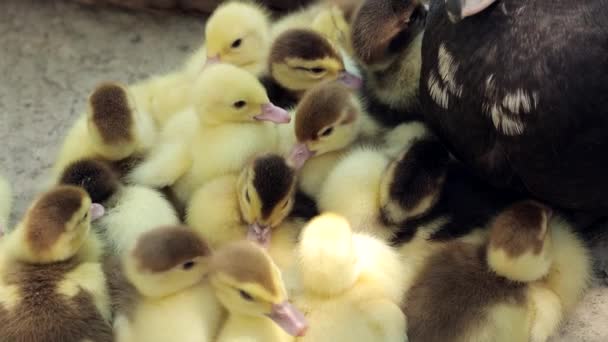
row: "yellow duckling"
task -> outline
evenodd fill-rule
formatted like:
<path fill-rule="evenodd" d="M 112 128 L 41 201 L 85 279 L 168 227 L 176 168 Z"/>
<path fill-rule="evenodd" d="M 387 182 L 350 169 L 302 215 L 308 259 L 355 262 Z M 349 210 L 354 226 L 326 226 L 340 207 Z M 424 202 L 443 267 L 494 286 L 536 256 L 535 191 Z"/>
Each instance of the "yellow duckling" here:
<path fill-rule="evenodd" d="M 308 325 L 302 313 L 288 301 L 287 293 L 279 270 L 268 255 L 259 246 L 247 241 L 241 241 L 229 244 L 220 249 L 213 257 L 213 270 L 210 276 L 210 282 L 218 298 L 228 311 L 228 317 L 219 334 L 217 341 L 221 342 L 246 341 L 272 342 L 287 341 L 293 341 L 295 336 L 303 336 L 306 332 Z"/>
<path fill-rule="evenodd" d="M 110 322 L 111 317 L 110 300 L 100 259 L 101 255 L 100 242 L 91 231 L 90 222 L 103 214 L 103 207 L 92 203 L 84 190 L 70 186 L 58 186 L 41 195 L 27 211 L 21 223 L 2 240 L 0 251 L 0 305 L 2 313 L 0 317 L 0 333 L 4 341 L 88 341 L 112 342 L 113 338 Z"/>
<path fill-rule="evenodd" d="M 271 42 L 270 33 L 270 15 L 266 9 L 252 2 L 238 1 L 228 1 L 218 7 L 208 19 L 205 30 L 205 45 L 195 52 L 186 65 L 186 69 L 191 73 L 198 73 L 206 63 L 214 63 L 218 62 L 232 64 L 248 71 L 256 75 L 261 73 L 265 68 Z"/>
<path fill-rule="evenodd" d="M 168 226 L 154 229 L 143 234 L 134 242 L 128 252 L 121 259 L 122 272 L 128 282 L 127 287 L 132 286 L 130 290 L 116 291 L 118 307 L 114 327 L 117 342 L 136 342 L 143 341 L 152 342 L 171 341 L 198 342 L 213 341 L 223 317 L 222 308 L 205 279 L 210 270 L 211 253 L 206 243 L 193 231 L 187 227 L 175 226 Z"/>
<path fill-rule="evenodd" d="M 449 243 L 437 253 L 430 258 L 408 293 L 402 307 L 408 319 L 408 335 L 410 339 L 424 341 L 467 341 L 476 340 L 499 341 L 545 341 L 554 334 L 565 316 L 581 298 L 589 284 L 591 268 L 589 252 L 581 240 L 567 223 L 558 217 L 552 217 L 550 209 L 531 200 L 515 204 L 497 216 L 492 226 L 488 242 L 482 246 L 460 242 Z"/>
<path fill-rule="evenodd" d="M 66 166 L 77 160 L 90 157 L 98 157 L 114 161 L 126 158 L 134 154 L 143 153 L 149 150 L 156 141 L 157 135 L 157 128 L 148 113 L 140 111 L 130 91 L 123 85 L 116 83 L 104 83 L 97 86 L 88 99 L 87 112 L 78 119 L 69 131 L 61 146 L 58 156 L 52 168 L 52 179 L 54 183 Z"/>
<path fill-rule="evenodd" d="M 120 255 L 126 252 L 131 245 L 139 236 L 159 226 L 178 225 L 179 221 L 176 211 L 171 204 L 159 191 L 138 185 L 122 185 L 115 171 L 105 162 L 93 159 L 82 159 L 71 164 L 64 170 L 59 183 L 79 186 L 85 189 L 94 201 L 103 204 L 106 210 L 105 215 L 95 222 L 95 227 L 105 239 L 108 250 L 113 254 Z"/>
<path fill-rule="evenodd" d="M 131 173 L 130 178 L 136 183 L 161 188 L 172 184 L 177 195 L 183 202 L 187 202 L 194 191 L 211 179 L 240 170 L 251 157 L 260 152 L 276 150 L 277 134 L 275 125 L 266 121 L 278 123 L 286 123 L 290 121 L 289 113 L 271 104 L 263 87 L 254 76 L 243 70 L 228 64 L 218 64 L 209 67 L 201 75 L 193 87 L 194 107 L 174 117 L 162 133 L 161 141 L 150 154 L 146 160 Z"/>
<path fill-rule="evenodd" d="M 406 321 L 405 317 L 399 308 L 404 292 L 402 287 L 403 281 L 402 268 L 398 253 L 382 241 L 363 234 L 353 234 L 347 221 L 338 215 L 327 213 L 312 220 L 304 229 L 298 249 L 298 258 L 302 292 L 294 297 L 294 303 L 303 310 L 310 324 L 307 334 L 296 340 L 321 342 L 326 341 L 404 341 Z"/>
<path fill-rule="evenodd" d="M 272 101 L 283 107 L 290 107 L 296 105 L 307 90 L 324 81 L 339 80 L 346 85 L 352 88 L 357 88 L 361 87 L 361 81 L 353 67 L 347 70 L 344 61 L 344 56 L 338 47 L 329 40 L 317 32 L 310 29 L 292 29 L 284 32 L 273 41 L 268 61 L 268 75 L 262 77 L 262 81 L 265 85 Z"/>

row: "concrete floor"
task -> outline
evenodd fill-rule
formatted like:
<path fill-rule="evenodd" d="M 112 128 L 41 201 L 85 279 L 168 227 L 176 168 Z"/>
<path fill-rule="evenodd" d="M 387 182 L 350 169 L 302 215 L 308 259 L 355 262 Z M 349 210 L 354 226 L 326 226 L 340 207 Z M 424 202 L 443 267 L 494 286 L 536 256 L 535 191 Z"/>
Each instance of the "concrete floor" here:
<path fill-rule="evenodd" d="M 12 222 L 23 213 L 28 202 L 33 198 L 54 158 L 60 141 L 73 120 L 83 111 L 87 95 L 97 83 L 106 80 L 116 80 L 129 83 L 155 73 L 161 73 L 182 62 L 189 52 L 201 43 L 204 22 L 198 18 L 126 12 L 112 9 L 95 9 L 74 4 L 68 1 L 0 0 L 0 140 L 2 144 L 0 151 L 0 172 L 5 173 L 13 183 L 16 200 Z M 598 287 L 589 293 L 555 341 L 608 341 L 608 288 Z"/>

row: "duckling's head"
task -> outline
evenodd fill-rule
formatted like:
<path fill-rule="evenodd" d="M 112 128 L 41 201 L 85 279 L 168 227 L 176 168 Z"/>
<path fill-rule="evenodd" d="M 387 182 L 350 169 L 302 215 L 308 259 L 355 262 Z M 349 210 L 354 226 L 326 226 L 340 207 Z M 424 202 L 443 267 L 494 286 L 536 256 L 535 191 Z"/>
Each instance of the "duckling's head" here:
<path fill-rule="evenodd" d="M 381 217 L 384 222 L 398 225 L 408 220 L 420 217 L 427 213 L 435 206 L 441 195 L 447 172 L 449 159 L 449 153 L 441 143 L 432 137 L 418 138 L 405 148 L 400 157 L 393 161 L 388 167 L 383 176 L 380 187 L 380 199 Z"/>
<path fill-rule="evenodd" d="M 292 29 L 283 33 L 276 38 L 271 47 L 269 59 L 269 68 L 272 78 L 285 88 L 294 91 L 304 91 L 323 81 L 334 80 L 338 79 L 348 86 L 355 88 L 361 87 L 361 79 L 345 69 L 341 53 L 330 41 L 315 31 L 306 29 Z"/>
<path fill-rule="evenodd" d="M 358 257 L 354 246 L 352 233 L 349 223 L 344 217 L 331 213 L 325 213 L 310 221 L 302 231 L 298 247 L 298 260 L 300 264 L 300 279 L 303 286 L 307 291 L 322 295 L 331 296 L 337 295 L 351 288 L 360 275 Z"/>
<path fill-rule="evenodd" d="M 252 72 L 260 65 L 264 65 L 270 45 L 270 31 L 269 16 L 264 9 L 253 3 L 232 1 L 219 6 L 207 22 L 205 32 L 205 41 L 207 52 L 207 64 L 220 62 L 232 64 Z"/>
<path fill-rule="evenodd" d="M 22 221 L 13 232 L 9 233 L 11 251 L 16 258 L 26 262 L 41 264 L 52 263 L 66 260 L 74 256 L 85 242 L 91 228 L 91 221 L 101 217 L 104 212 L 103 206 L 91 202 L 90 198 L 83 189 L 74 186 L 60 185 L 41 195 L 31 206 L 27 211 Z"/>
<path fill-rule="evenodd" d="M 224 246 L 213 256 L 213 270 L 210 276 L 210 281 L 218 298 L 231 313 L 252 316 L 266 316 L 271 319 L 289 334 L 295 336 L 303 336 L 308 326 L 303 314 L 290 304 L 280 271 L 265 251 L 254 243 L 247 241 L 239 241 Z"/>
<path fill-rule="evenodd" d="M 117 175 L 105 161 L 90 158 L 86 158 L 74 162 L 66 167 L 61 176 L 59 182 L 61 184 L 78 186 L 86 190 L 92 201 L 98 203 L 104 203 L 119 189 L 121 185 Z"/>
<path fill-rule="evenodd" d="M 425 29 L 427 11 L 420 0 L 366 0 L 356 13 L 352 23 L 352 42 L 355 55 L 360 62 L 367 66 L 381 66 L 389 64 L 399 57 L 400 53 L 409 47 L 411 42 Z"/>
<path fill-rule="evenodd" d="M 203 280 L 208 273 L 211 253 L 209 246 L 190 227 L 178 226 L 168 226 L 154 229 L 145 233 L 139 237 L 130 250 L 124 257 L 125 273 L 130 282 L 135 286 L 142 295 L 149 297 L 161 297 L 173 294 L 197 284 Z"/>
<path fill-rule="evenodd" d="M 445 0 L 445 5 L 448 17 L 454 23 L 456 23 L 463 19 L 474 15 L 483 11 L 495 2 L 497 0 Z"/>
<path fill-rule="evenodd" d="M 338 82 L 333 81 L 320 84 L 314 87 L 307 92 L 298 105 L 295 116 L 295 134 L 298 142 L 293 148 L 289 157 L 289 162 L 297 168 L 302 167 L 306 161 L 313 156 L 343 149 L 355 141 L 360 132 L 362 112 L 362 106 L 355 93 L 350 89 Z"/>
<path fill-rule="evenodd" d="M 487 248 L 488 265 L 496 273 L 511 280 L 525 282 L 535 281 L 547 275 L 552 264 L 551 241 L 551 236 L 548 232 L 552 213 L 551 209 L 535 201 L 524 201 L 515 204 L 499 213 L 491 226 L 489 242 Z"/>
<path fill-rule="evenodd" d="M 132 96 L 124 85 L 112 82 L 99 84 L 89 97 L 87 109 L 87 119 L 88 129 L 95 151 L 105 158 L 112 160 L 117 160 L 125 158 L 132 154 L 136 147 L 137 138 L 136 127 L 136 106 Z"/>
<path fill-rule="evenodd" d="M 205 69 L 195 82 L 193 95 L 196 109 L 202 121 L 207 123 L 216 124 L 227 122 L 240 122 L 269 121 L 277 123 L 288 123 L 290 119 L 289 113 L 271 103 L 265 89 L 255 76 L 244 70 L 229 64 L 216 64 Z"/>
<path fill-rule="evenodd" d="M 266 154 L 257 157 L 240 174 L 237 188 L 242 217 L 248 225 L 248 238 L 266 247 L 270 242 L 272 229 L 278 226 L 288 215 L 293 207 L 296 185 L 295 169 L 289 166 L 284 157 L 274 154 Z"/>

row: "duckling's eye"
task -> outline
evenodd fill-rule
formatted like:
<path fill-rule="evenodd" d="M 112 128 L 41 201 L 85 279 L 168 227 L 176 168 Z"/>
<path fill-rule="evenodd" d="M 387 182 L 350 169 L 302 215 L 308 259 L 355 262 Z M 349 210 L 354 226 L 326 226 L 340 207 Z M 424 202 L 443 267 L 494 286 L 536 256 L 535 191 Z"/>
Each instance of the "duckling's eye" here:
<path fill-rule="evenodd" d="M 246 190 L 245 195 L 246 200 L 249 204 L 250 202 L 250 198 L 248 190 Z"/>
<path fill-rule="evenodd" d="M 311 68 L 310 71 L 315 74 L 319 74 L 325 72 L 325 69 L 324 68 L 316 67 L 315 68 Z"/>
<path fill-rule="evenodd" d="M 187 261 L 189 262 L 185 262 L 182 266 L 183 269 L 186 270 L 190 270 L 193 266 L 194 268 L 195 262 L 193 261 Z"/>
<path fill-rule="evenodd" d="M 333 127 L 329 127 L 325 129 L 320 132 L 320 136 L 326 137 L 332 134 L 333 132 Z"/>
<path fill-rule="evenodd" d="M 242 39 L 238 38 L 240 39 L 236 39 L 231 45 L 232 48 L 238 48 L 241 44 L 242 43 Z"/>
<path fill-rule="evenodd" d="M 240 101 L 236 101 L 233 105 L 235 108 L 240 109 L 246 106 L 246 102 L 242 100 L 238 100 Z"/>
<path fill-rule="evenodd" d="M 253 296 L 251 296 L 248 292 L 241 290 L 239 290 L 239 293 L 242 298 L 248 301 L 252 301 L 254 300 Z"/>

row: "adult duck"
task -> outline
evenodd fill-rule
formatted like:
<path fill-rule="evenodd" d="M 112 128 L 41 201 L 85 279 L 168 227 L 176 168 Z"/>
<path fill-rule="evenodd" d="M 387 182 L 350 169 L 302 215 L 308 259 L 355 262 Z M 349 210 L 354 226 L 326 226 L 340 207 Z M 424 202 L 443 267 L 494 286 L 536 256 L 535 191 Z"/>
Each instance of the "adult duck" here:
<path fill-rule="evenodd" d="M 608 207 L 608 65 L 608 0 L 434 0 L 430 6 L 422 47 L 422 64 L 420 86 L 420 100 L 424 117 L 456 155 L 494 185 L 525 192 L 554 206 L 605 214 Z M 410 0 L 391 0 L 395 3 L 402 3 Z"/>

